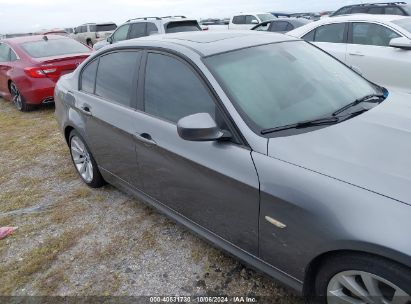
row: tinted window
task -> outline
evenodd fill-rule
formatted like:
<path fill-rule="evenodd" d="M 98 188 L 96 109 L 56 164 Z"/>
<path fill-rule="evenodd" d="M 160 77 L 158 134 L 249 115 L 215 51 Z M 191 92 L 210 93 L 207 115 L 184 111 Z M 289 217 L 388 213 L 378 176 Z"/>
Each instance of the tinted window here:
<path fill-rule="evenodd" d="M 87 26 L 81 26 L 81 32 L 83 33 L 88 31 Z"/>
<path fill-rule="evenodd" d="M 351 14 L 362 13 L 366 13 L 368 9 L 365 7 L 353 7 L 351 11 Z"/>
<path fill-rule="evenodd" d="M 84 69 L 81 76 L 81 90 L 86 92 L 89 93 L 94 93 L 94 88 L 96 75 L 98 63 L 98 60 L 94 60 L 94 61 L 88 64 Z"/>
<path fill-rule="evenodd" d="M 384 14 L 384 9 L 381 7 L 372 7 L 368 9 L 367 13 L 370 14 Z"/>
<path fill-rule="evenodd" d="M 315 31 L 316 30 L 312 30 L 312 31 L 303 36 L 302 39 L 307 40 L 305 41 L 310 41 L 310 42 L 314 41 Z"/>
<path fill-rule="evenodd" d="M 290 31 L 294 29 L 294 26 L 290 23 L 288 23 L 287 26 L 286 31 Z"/>
<path fill-rule="evenodd" d="M 0 60 L 1 62 L 5 62 L 10 61 L 10 48 L 5 44 L 0 44 Z"/>
<path fill-rule="evenodd" d="M 215 118 L 215 105 L 208 92 L 200 80 L 188 66 L 182 62 L 174 58 L 168 56 L 157 54 L 149 54 L 146 70 L 145 89 L 145 111 L 151 114 L 176 123 L 179 119 L 188 115 L 199 113 L 208 113 Z"/>
<path fill-rule="evenodd" d="M 257 26 L 254 30 L 259 31 L 267 31 L 269 29 L 270 25 L 270 23 L 264 23 L 262 24 Z"/>
<path fill-rule="evenodd" d="M 233 20 L 232 23 L 235 24 L 245 24 L 246 20 L 245 16 L 236 16 L 232 18 L 234 19 Z"/>
<path fill-rule="evenodd" d="M 130 25 L 127 24 L 120 27 L 113 33 L 113 42 L 116 42 L 126 40 L 127 38 L 128 33 Z"/>
<path fill-rule="evenodd" d="M 143 23 L 135 23 L 131 25 L 130 34 L 130 39 L 142 37 L 146 36 L 146 23 L 142 22 Z"/>
<path fill-rule="evenodd" d="M 15 52 L 14 51 L 10 49 L 10 61 L 14 61 L 17 60 L 17 56 Z"/>
<path fill-rule="evenodd" d="M 411 15 L 411 5 L 406 5 L 402 7 L 406 12 L 407 15 Z"/>
<path fill-rule="evenodd" d="M 133 82 L 135 76 L 139 69 L 141 53 L 139 52 L 116 52 L 118 53 L 113 53 L 100 57 L 100 60 L 97 72 L 96 87 L 95 94 L 109 100 L 116 102 L 123 105 L 130 106 L 131 102 Z"/>
<path fill-rule="evenodd" d="M 113 31 L 117 28 L 116 24 L 98 24 L 100 25 L 96 25 L 96 30 L 97 32 L 106 31 Z"/>
<path fill-rule="evenodd" d="M 247 15 L 246 18 L 246 19 L 245 23 L 248 24 L 257 24 L 259 23 L 257 18 L 256 17 L 251 15 Z"/>
<path fill-rule="evenodd" d="M 394 38 L 401 37 L 393 31 L 383 26 L 375 24 L 367 23 L 353 23 L 353 44 L 371 45 L 380 46 L 389 46 L 389 42 Z"/>
<path fill-rule="evenodd" d="M 150 35 L 158 33 L 158 29 L 156 25 L 154 23 L 150 22 L 147 23 L 147 27 L 146 31 L 147 35 Z"/>
<path fill-rule="evenodd" d="M 344 42 L 345 23 L 339 23 L 337 24 L 324 25 L 316 29 L 315 36 L 315 41 L 318 42 L 340 43 Z"/>
<path fill-rule="evenodd" d="M 351 11 L 351 7 L 344 7 L 342 8 L 333 14 L 332 14 L 333 16 L 345 14 L 349 14 Z"/>
<path fill-rule="evenodd" d="M 23 43 L 21 46 L 30 56 L 35 58 L 56 56 L 69 54 L 84 53 L 91 53 L 90 49 L 81 43 L 73 39 L 63 38 L 65 39 L 51 39 L 46 41 L 44 40 Z"/>
<path fill-rule="evenodd" d="M 404 15 L 404 12 L 398 7 L 386 7 L 385 10 L 385 14 L 394 15 Z"/>
<path fill-rule="evenodd" d="M 90 33 L 91 32 L 96 32 L 96 25 L 88 25 Z"/>
<path fill-rule="evenodd" d="M 283 32 L 287 30 L 287 25 L 288 27 L 289 23 L 285 21 L 274 21 L 272 26 L 273 30 L 271 31 L 278 32 Z"/>
<path fill-rule="evenodd" d="M 262 22 L 270 21 L 271 20 L 275 19 L 275 17 L 271 14 L 259 14 L 257 15 L 258 17 L 261 21 Z"/>
<path fill-rule="evenodd" d="M 166 33 L 189 32 L 187 31 L 200 31 L 201 29 L 197 22 L 198 21 L 185 21 L 183 22 L 171 22 L 167 24 Z"/>

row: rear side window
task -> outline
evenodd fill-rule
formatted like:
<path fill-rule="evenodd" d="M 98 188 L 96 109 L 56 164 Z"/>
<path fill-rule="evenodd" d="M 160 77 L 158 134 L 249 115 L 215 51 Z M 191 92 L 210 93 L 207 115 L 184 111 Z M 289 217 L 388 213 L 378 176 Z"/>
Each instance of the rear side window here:
<path fill-rule="evenodd" d="M 310 41 L 310 42 L 314 41 L 315 31 L 316 30 L 313 30 L 311 31 L 302 37 L 302 39 L 307 40 L 305 41 Z"/>
<path fill-rule="evenodd" d="M 168 23 L 166 29 L 166 33 L 189 32 L 187 31 L 201 31 L 201 29 L 197 22 L 198 21 L 188 21 L 180 22 L 182 21 L 178 22 L 172 22 Z"/>
<path fill-rule="evenodd" d="M 367 13 L 368 9 L 365 7 L 353 7 L 351 11 L 351 14 L 362 13 Z"/>
<path fill-rule="evenodd" d="M 117 25 L 115 24 L 98 24 L 95 29 L 97 32 L 108 31 L 114 31 L 117 27 Z"/>
<path fill-rule="evenodd" d="M 140 22 L 142 23 L 133 23 L 131 26 L 129 37 L 130 39 L 142 37 L 146 36 L 146 23 L 144 22 Z"/>
<path fill-rule="evenodd" d="M 314 42 L 318 42 L 339 43 L 344 43 L 345 25 L 345 23 L 339 23 L 335 24 L 331 24 L 322 26 L 317 28 L 315 32 Z"/>
<path fill-rule="evenodd" d="M 380 46 L 388 46 L 391 39 L 400 37 L 401 36 L 390 29 L 380 25 L 369 23 L 353 23 L 352 38 L 352 43 L 355 44 L 369 45 Z"/>
<path fill-rule="evenodd" d="M 216 107 L 214 102 L 208 91 L 201 81 L 187 65 L 179 60 L 169 56 L 158 54 L 150 53 L 147 62 L 145 84 L 145 112 L 175 123 L 181 118 L 192 114 L 201 113 L 208 113 L 215 118 Z"/>
<path fill-rule="evenodd" d="M 342 8 L 333 14 L 333 16 L 346 14 L 350 14 L 352 7 L 344 7 Z"/>
<path fill-rule="evenodd" d="M 94 93 L 94 90 L 96 75 L 98 63 L 98 58 L 87 65 L 83 70 L 81 77 L 81 90 L 88 93 Z"/>
<path fill-rule="evenodd" d="M 385 14 L 392 15 L 404 15 L 404 12 L 398 7 L 386 7 L 385 10 Z"/>
<path fill-rule="evenodd" d="M 132 88 L 133 88 L 134 78 L 138 73 L 140 63 L 141 53 L 139 52 L 123 52 L 111 53 L 100 57 L 97 73 L 95 94 L 108 100 L 127 106 L 131 106 Z"/>
<path fill-rule="evenodd" d="M 245 24 L 246 22 L 246 17 L 243 15 L 239 15 L 241 16 L 237 16 L 233 17 L 232 23 L 235 24 Z"/>
<path fill-rule="evenodd" d="M 156 25 L 154 23 L 150 22 L 148 22 L 147 25 L 146 34 L 149 35 L 155 34 L 158 33 L 158 29 Z"/>
<path fill-rule="evenodd" d="M 384 10 L 383 7 L 372 7 L 370 8 L 369 8 L 367 13 L 370 14 L 384 14 Z"/>
<path fill-rule="evenodd" d="M 21 46 L 27 54 L 34 58 L 49 57 L 55 56 L 72 54 L 81 53 L 89 53 L 91 52 L 89 48 L 81 43 L 73 39 L 64 38 L 62 39 L 51 39 L 46 41 L 44 40 L 23 43 Z"/>
<path fill-rule="evenodd" d="M 278 32 L 282 32 L 287 31 L 287 30 L 289 23 L 285 21 L 274 21 L 272 24 L 272 26 L 273 30 L 271 31 Z"/>

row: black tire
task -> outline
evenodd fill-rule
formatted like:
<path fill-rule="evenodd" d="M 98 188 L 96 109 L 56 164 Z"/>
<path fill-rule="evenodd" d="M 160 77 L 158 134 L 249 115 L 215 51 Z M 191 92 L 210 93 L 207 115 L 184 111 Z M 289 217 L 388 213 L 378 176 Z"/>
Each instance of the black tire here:
<path fill-rule="evenodd" d="M 89 47 L 93 47 L 93 42 L 91 40 L 87 40 L 87 44 Z"/>
<path fill-rule="evenodd" d="M 86 142 L 82 137 L 76 130 L 72 130 L 69 137 L 69 145 L 71 158 L 74 166 L 78 174 L 85 184 L 92 188 L 99 188 L 105 185 L 106 183 L 101 174 L 99 170 L 96 162 Z M 81 164 L 76 164 L 75 158 L 76 157 L 72 155 L 76 153 L 72 150 L 73 139 L 77 140 L 78 138 L 82 142 L 86 150 L 87 154 L 88 161 L 91 162 L 92 168 L 92 177 L 90 181 L 84 178 L 77 167 L 77 166 Z"/>
<path fill-rule="evenodd" d="M 325 304 L 328 303 L 327 298 L 327 292 L 332 279 L 339 274 L 349 271 L 360 272 L 377 276 L 393 284 L 401 289 L 409 295 L 411 295 L 411 269 L 403 265 L 384 258 L 372 255 L 359 253 L 357 254 L 346 254 L 336 255 L 325 260 L 321 264 L 315 280 L 315 300 L 312 302 Z M 384 286 L 385 284 L 381 282 L 381 290 L 385 290 L 384 294 L 389 298 L 392 292 L 389 286 Z M 357 283 L 357 279 L 360 286 L 364 287 L 366 286 L 359 275 L 354 282 Z M 350 297 L 353 294 L 347 289 L 343 289 L 344 294 L 347 293 Z M 409 300 L 411 304 L 411 296 Z"/>
<path fill-rule="evenodd" d="M 15 105 L 18 110 L 24 112 L 28 112 L 32 110 L 33 110 L 34 106 L 32 105 L 27 104 L 25 100 L 17 86 L 14 82 L 11 82 L 10 85 L 11 100 Z"/>

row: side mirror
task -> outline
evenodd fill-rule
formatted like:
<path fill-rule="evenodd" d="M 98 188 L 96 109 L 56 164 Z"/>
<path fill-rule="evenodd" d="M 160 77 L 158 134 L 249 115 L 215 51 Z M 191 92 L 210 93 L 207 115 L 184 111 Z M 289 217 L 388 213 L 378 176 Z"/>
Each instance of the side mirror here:
<path fill-rule="evenodd" d="M 113 40 L 112 36 L 110 36 L 107 38 L 107 42 L 111 44 L 112 44 Z"/>
<path fill-rule="evenodd" d="M 200 113 L 188 116 L 187 116 L 180 119 L 177 124 L 177 130 L 180 137 L 185 140 L 192 141 L 214 141 L 219 140 L 225 138 L 225 134 L 218 127 L 216 123 L 212 117 L 207 113 Z"/>
<path fill-rule="evenodd" d="M 407 50 L 411 50 L 411 40 L 405 37 L 397 37 L 399 38 L 394 38 L 390 40 L 389 46 L 393 47 Z"/>
<path fill-rule="evenodd" d="M 251 23 L 252 24 L 258 24 L 260 23 L 256 20 L 252 20 Z"/>

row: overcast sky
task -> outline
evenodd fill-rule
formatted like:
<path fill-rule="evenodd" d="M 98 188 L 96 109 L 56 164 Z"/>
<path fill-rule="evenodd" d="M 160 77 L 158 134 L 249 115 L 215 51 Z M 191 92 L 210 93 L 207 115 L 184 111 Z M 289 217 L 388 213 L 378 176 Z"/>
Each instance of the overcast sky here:
<path fill-rule="evenodd" d="M 0 0 L 0 33 L 24 32 L 59 27 L 73 27 L 86 22 L 98 22 L 115 21 L 118 25 L 130 18 L 144 16 L 184 15 L 197 18 L 216 17 L 228 17 L 235 13 L 249 11 L 253 12 L 280 11 L 295 12 L 308 11 L 334 10 L 345 4 L 358 3 L 363 2 L 356 0 L 239 0 L 106 0 Z"/>

